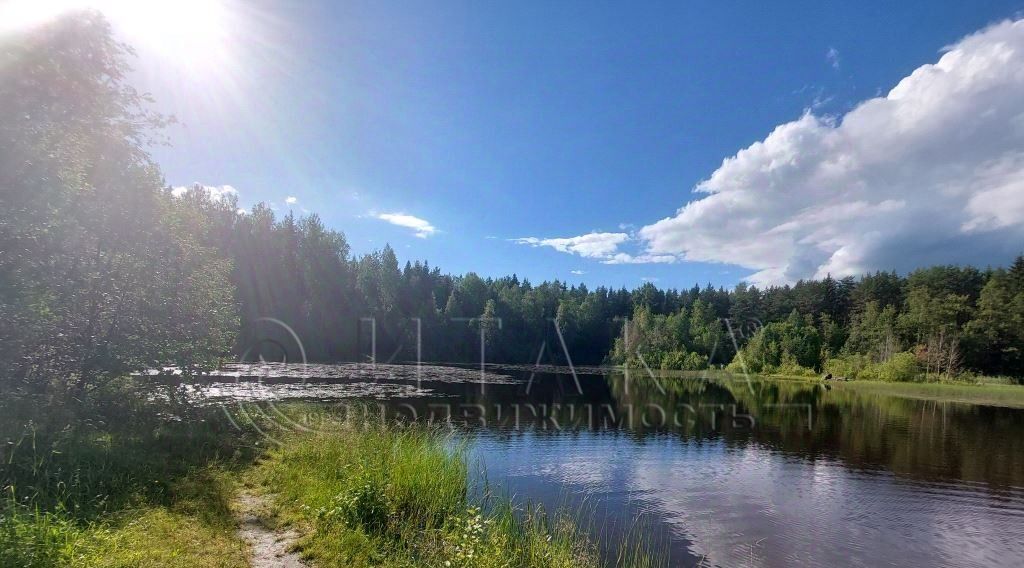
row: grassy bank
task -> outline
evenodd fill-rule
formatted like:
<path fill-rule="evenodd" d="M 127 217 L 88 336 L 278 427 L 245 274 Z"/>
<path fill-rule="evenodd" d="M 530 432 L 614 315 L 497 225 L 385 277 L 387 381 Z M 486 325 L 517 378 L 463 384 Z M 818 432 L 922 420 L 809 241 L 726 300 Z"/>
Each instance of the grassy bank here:
<path fill-rule="evenodd" d="M 942 377 L 919 375 L 916 381 L 897 382 L 876 380 L 822 381 L 820 374 L 751 374 L 750 378 L 757 381 L 778 381 L 811 384 L 823 383 L 836 388 L 855 390 L 859 392 L 945 402 L 956 402 L 1017 408 L 1024 408 L 1024 385 L 1010 384 L 1010 379 L 1003 377 L 969 376 L 969 380 L 949 381 Z M 746 380 L 743 375 L 726 371 L 711 370 L 699 372 L 687 372 L 659 375 L 668 378 L 683 378 L 734 381 Z"/>
<path fill-rule="evenodd" d="M 347 428 L 324 434 L 294 437 L 275 450 L 252 472 L 251 481 L 257 490 L 272 491 L 273 518 L 280 523 L 296 526 L 306 535 L 298 544 L 304 556 L 324 566 L 555 567 L 600 566 L 596 547 L 577 528 L 572 519 L 562 514 L 546 514 L 540 508 L 516 512 L 505 499 L 493 498 L 475 501 L 468 498 L 467 463 L 462 451 L 438 434 L 418 428 L 358 430 Z M 646 565 L 634 558 L 619 565 Z"/>
<path fill-rule="evenodd" d="M 1024 385 L 985 382 L 987 378 L 983 377 L 977 382 L 941 382 L 937 379 L 918 382 L 890 382 L 873 380 L 832 381 L 824 382 L 819 376 L 786 375 L 777 374 L 773 375 L 751 375 L 752 380 L 778 381 L 811 384 L 826 384 L 833 388 L 848 389 L 867 394 L 875 394 L 944 402 L 954 402 L 1017 408 L 1024 408 Z M 716 376 L 715 379 L 735 381 L 744 379 L 741 375 L 730 374 L 726 376 Z"/>
<path fill-rule="evenodd" d="M 8 401 L 0 425 L 0 478 L 5 496 L 0 505 L 0 567 L 194 567 L 248 567 L 248 546 L 238 538 L 234 500 L 241 491 L 263 494 L 271 505 L 265 516 L 268 525 L 294 527 L 302 536 L 296 546 L 315 566 L 578 567 L 601 566 L 596 547 L 568 515 L 513 508 L 507 498 L 468 496 L 468 464 L 459 444 L 441 433 L 416 426 L 363 429 L 320 422 L 322 433 L 273 432 L 283 445 L 268 444 L 254 433 L 236 430 L 221 408 L 202 408 L 190 404 L 147 401 L 121 392 L 100 399 L 48 412 L 49 404 Z M 656 566 L 642 549 L 625 547 L 621 566 Z M 262 431 L 274 431 L 272 424 L 256 424 Z"/>
<path fill-rule="evenodd" d="M 823 383 L 835 388 L 848 389 L 867 394 L 874 394 L 943 402 L 953 402 L 1019 408 L 1024 408 L 1024 385 L 1008 384 L 1003 380 L 993 377 L 971 377 L 974 382 L 958 381 L 946 381 L 937 377 L 928 378 L 921 376 L 919 381 L 897 382 L 875 380 L 823 381 L 817 376 L 813 377 L 794 375 L 757 375 L 753 377 L 758 380 L 791 381 L 809 383 Z"/>
<path fill-rule="evenodd" d="M 835 383 L 836 388 L 849 389 L 859 392 L 945 402 L 956 402 L 1017 408 L 1024 408 L 1024 385 L 941 383 L 937 382 L 917 383 L 897 383 L 873 381 L 852 381 Z"/>

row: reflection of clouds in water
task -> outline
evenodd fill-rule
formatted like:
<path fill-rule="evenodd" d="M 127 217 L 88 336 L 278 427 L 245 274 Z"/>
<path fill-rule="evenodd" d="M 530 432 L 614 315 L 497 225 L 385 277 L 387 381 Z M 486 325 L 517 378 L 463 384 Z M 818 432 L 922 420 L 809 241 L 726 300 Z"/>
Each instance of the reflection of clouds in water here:
<path fill-rule="evenodd" d="M 690 541 L 690 552 L 714 565 L 729 566 L 876 566 L 894 563 L 896 557 L 923 565 L 996 566 L 1019 565 L 1024 555 L 1024 493 L 1008 490 L 1004 509 L 983 485 L 950 487 L 906 481 L 889 473 L 853 470 L 826 458 L 807 460 L 783 455 L 758 445 L 731 447 L 720 441 L 687 442 L 671 437 L 650 437 L 639 443 L 631 437 L 605 433 L 526 434 L 495 439 L 482 434 L 475 450 L 485 463 L 492 480 L 501 478 L 526 495 L 564 491 L 595 496 L 627 517 L 646 512 L 664 521 L 679 541 Z"/>
<path fill-rule="evenodd" d="M 634 463 L 631 484 L 642 493 L 647 501 L 693 542 L 694 552 L 722 565 L 786 566 L 795 564 L 876 566 L 890 562 L 884 551 L 901 550 L 904 557 L 918 558 L 920 564 L 970 566 L 1017 565 L 1024 556 L 1021 521 L 996 522 L 991 498 L 987 493 L 975 492 L 960 502 L 937 499 L 917 484 L 907 483 L 887 474 L 857 472 L 825 460 L 810 462 L 785 457 L 752 445 L 737 451 L 675 443 L 670 453 L 663 448 L 642 453 Z M 986 559 L 977 556 L 983 549 L 992 555 Z"/>
<path fill-rule="evenodd" d="M 489 462 L 501 461 L 501 470 L 504 475 L 516 477 L 541 477 L 550 482 L 563 485 L 572 485 L 576 489 L 592 493 L 604 492 L 612 485 L 617 456 L 610 456 L 587 443 L 594 437 L 565 435 L 556 437 L 538 436 L 532 433 L 525 433 L 519 436 L 497 440 L 482 437 L 477 450 Z"/>

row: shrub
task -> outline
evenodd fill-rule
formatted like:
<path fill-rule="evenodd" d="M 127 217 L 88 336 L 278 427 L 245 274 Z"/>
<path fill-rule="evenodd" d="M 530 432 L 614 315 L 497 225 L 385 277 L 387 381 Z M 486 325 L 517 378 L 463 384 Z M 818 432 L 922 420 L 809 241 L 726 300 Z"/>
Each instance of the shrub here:
<path fill-rule="evenodd" d="M 825 362 L 824 367 L 825 372 L 831 374 L 835 377 L 845 377 L 853 379 L 865 379 L 870 377 L 863 376 L 866 370 L 873 365 L 867 356 L 856 354 L 848 354 L 833 358 Z"/>
<path fill-rule="evenodd" d="M 763 372 L 771 374 L 799 376 L 816 376 L 817 372 L 813 369 L 801 365 L 792 357 L 788 355 L 784 355 L 781 362 L 778 366 L 770 367 Z"/>
<path fill-rule="evenodd" d="M 914 354 L 907 352 L 902 352 L 894 355 L 888 360 L 878 366 L 878 376 L 880 380 L 895 382 L 904 382 L 916 380 L 922 372 Z"/>
<path fill-rule="evenodd" d="M 816 329 L 802 320 L 795 311 L 785 322 L 774 322 L 759 329 L 730 365 L 730 369 L 742 371 L 743 367 L 737 360 L 742 355 L 747 371 L 754 373 L 779 373 L 803 375 L 820 366 L 821 338 Z"/>
<path fill-rule="evenodd" d="M 921 375 L 921 368 L 914 354 L 907 352 L 901 352 L 894 355 L 886 361 L 881 363 L 874 363 L 867 355 L 853 354 L 848 354 L 828 360 L 825 365 L 825 371 L 837 377 L 846 377 L 859 380 L 877 380 L 895 382 L 903 382 L 916 380 Z"/>
<path fill-rule="evenodd" d="M 709 360 L 707 356 L 701 355 L 695 352 L 692 352 L 687 355 L 684 367 L 687 370 L 700 370 L 707 369 L 709 365 Z"/>
<path fill-rule="evenodd" d="M 708 358 L 694 352 L 687 353 L 680 351 L 672 351 L 664 355 L 661 360 L 661 368 L 664 370 L 683 370 L 690 371 L 706 369 L 708 366 Z"/>

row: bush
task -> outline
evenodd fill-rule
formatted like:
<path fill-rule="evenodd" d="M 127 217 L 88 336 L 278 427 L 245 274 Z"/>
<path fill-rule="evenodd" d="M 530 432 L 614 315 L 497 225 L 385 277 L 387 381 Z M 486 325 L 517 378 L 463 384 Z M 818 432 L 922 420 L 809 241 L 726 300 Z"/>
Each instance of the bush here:
<path fill-rule="evenodd" d="M 743 367 L 738 360 L 742 356 L 747 372 L 769 374 L 778 373 L 804 375 L 811 373 L 820 365 L 821 339 L 816 329 L 802 320 L 795 310 L 785 322 L 773 322 L 759 329 L 730 365 L 732 371 L 744 371 Z"/>
<path fill-rule="evenodd" d="M 687 353 L 680 351 L 672 351 L 664 355 L 661 360 L 661 368 L 664 370 L 682 370 L 689 371 L 702 370 L 708 368 L 708 358 L 693 352 Z"/>
<path fill-rule="evenodd" d="M 795 376 L 812 377 L 818 374 L 814 369 L 803 366 L 796 362 L 792 357 L 784 356 L 780 365 L 774 367 L 770 367 L 764 372 L 771 374 Z"/>
<path fill-rule="evenodd" d="M 867 355 L 849 354 L 827 360 L 825 367 L 825 371 L 837 377 L 844 377 L 860 380 L 874 380 L 894 382 L 904 382 L 917 380 L 920 376 L 921 369 L 914 354 L 907 352 L 902 352 L 894 355 L 886 361 L 881 363 L 874 363 Z"/>
<path fill-rule="evenodd" d="M 854 379 L 867 379 L 872 377 L 863 376 L 866 370 L 873 365 L 867 356 L 856 354 L 847 354 L 827 360 L 824 366 L 824 371 L 836 377 L 844 377 Z"/>
<path fill-rule="evenodd" d="M 912 353 L 902 352 L 894 355 L 888 360 L 878 366 L 878 376 L 880 380 L 894 382 L 901 382 L 914 381 L 919 377 L 921 370 L 916 358 Z"/>
<path fill-rule="evenodd" d="M 707 356 L 701 355 L 695 352 L 692 352 L 687 355 L 684 368 L 687 370 L 700 370 L 707 369 L 709 365 L 709 360 Z"/>
<path fill-rule="evenodd" d="M 818 375 L 814 369 L 801 365 L 791 356 L 783 354 L 777 364 L 773 364 L 762 359 L 756 358 L 748 360 L 744 359 L 741 363 L 741 354 L 738 354 L 726 368 L 728 372 L 739 374 L 746 372 L 767 375 L 781 375 L 811 377 Z"/>

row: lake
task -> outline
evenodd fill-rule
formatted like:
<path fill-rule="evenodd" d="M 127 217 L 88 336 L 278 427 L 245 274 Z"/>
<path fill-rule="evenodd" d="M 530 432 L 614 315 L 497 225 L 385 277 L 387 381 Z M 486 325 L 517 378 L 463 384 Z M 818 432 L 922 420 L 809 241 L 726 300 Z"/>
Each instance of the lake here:
<path fill-rule="evenodd" d="M 672 566 L 907 566 L 1024 566 L 1024 410 L 859 393 L 853 385 L 729 378 L 662 377 L 585 368 L 490 366 L 486 369 L 442 366 L 241 364 L 229 366 L 194 390 L 234 413 L 259 413 L 286 420 L 273 409 L 278 401 L 301 400 L 329 406 L 356 421 L 410 420 L 445 425 L 469 439 L 477 486 L 503 486 L 518 501 L 576 510 L 579 521 L 606 542 L 642 535 L 670 557 Z M 285 427 L 316 428 L 315 423 L 289 423 Z M 610 559 L 617 551 L 603 550 Z"/>

